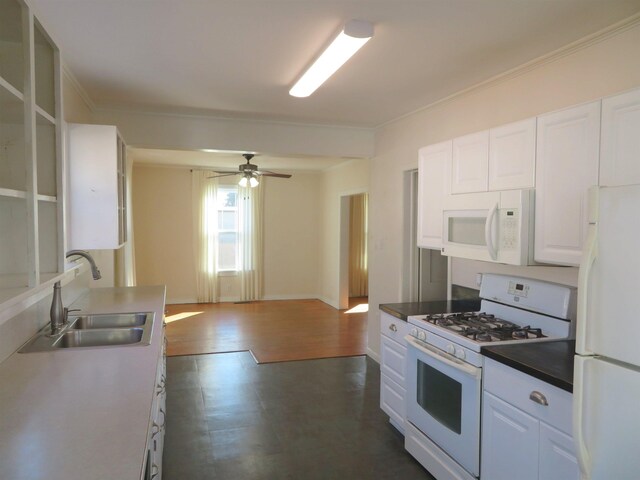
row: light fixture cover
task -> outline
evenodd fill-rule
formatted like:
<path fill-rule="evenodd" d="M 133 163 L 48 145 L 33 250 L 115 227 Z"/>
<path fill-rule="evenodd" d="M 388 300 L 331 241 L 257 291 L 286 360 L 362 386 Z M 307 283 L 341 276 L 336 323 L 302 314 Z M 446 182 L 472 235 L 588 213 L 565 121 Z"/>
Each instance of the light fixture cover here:
<path fill-rule="evenodd" d="M 246 187 L 248 182 L 247 177 L 245 176 L 243 176 L 238 183 L 240 187 Z"/>
<path fill-rule="evenodd" d="M 250 187 L 253 188 L 259 185 L 259 183 L 256 177 L 252 176 L 251 177 L 249 180 Z"/>
<path fill-rule="evenodd" d="M 289 91 L 289 94 L 296 97 L 306 97 L 310 95 L 321 85 L 367 42 L 373 35 L 373 26 L 370 22 L 359 20 L 352 20 L 346 23 L 344 27 L 327 48 L 316 60 Z"/>

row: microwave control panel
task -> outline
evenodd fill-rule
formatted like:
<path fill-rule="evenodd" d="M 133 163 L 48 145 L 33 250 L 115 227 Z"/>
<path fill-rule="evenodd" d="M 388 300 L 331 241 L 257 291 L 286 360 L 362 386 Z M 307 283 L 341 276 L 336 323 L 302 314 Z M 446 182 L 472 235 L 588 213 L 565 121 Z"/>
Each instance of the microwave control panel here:
<path fill-rule="evenodd" d="M 500 209 L 499 213 L 500 245 L 500 250 L 514 250 L 517 248 L 519 227 L 520 222 L 518 209 Z"/>

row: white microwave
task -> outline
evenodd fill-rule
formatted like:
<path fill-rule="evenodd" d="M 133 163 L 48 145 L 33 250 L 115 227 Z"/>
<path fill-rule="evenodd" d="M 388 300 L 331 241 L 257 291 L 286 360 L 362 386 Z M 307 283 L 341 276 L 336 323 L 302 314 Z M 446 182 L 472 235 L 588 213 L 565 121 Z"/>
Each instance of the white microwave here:
<path fill-rule="evenodd" d="M 533 265 L 533 251 L 534 189 L 516 190 L 450 195 L 445 198 L 443 209 L 443 244 L 442 253 L 448 256 L 515 265 Z"/>

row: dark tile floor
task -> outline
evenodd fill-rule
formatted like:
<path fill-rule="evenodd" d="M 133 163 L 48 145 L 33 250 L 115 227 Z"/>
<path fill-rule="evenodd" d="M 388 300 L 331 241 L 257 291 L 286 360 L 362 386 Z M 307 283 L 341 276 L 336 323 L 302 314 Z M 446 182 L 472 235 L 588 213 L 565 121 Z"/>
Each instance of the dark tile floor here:
<path fill-rule="evenodd" d="M 170 480 L 224 479 L 228 480 L 301 479 L 377 479 L 430 480 L 434 479 L 403 449 L 403 438 L 388 422 L 388 418 L 379 408 L 380 373 L 378 364 L 364 356 L 256 365 L 249 352 L 177 357 L 167 359 L 167 420 L 163 464 L 163 479 Z"/>

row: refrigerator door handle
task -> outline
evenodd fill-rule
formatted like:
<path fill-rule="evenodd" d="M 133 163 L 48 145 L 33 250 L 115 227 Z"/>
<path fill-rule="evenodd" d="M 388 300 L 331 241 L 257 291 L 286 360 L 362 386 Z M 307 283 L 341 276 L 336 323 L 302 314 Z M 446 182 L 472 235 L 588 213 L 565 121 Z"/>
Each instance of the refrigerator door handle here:
<path fill-rule="evenodd" d="M 584 417 L 583 413 L 584 407 L 584 395 L 585 391 L 584 382 L 584 367 L 587 359 L 576 356 L 574 364 L 574 381 L 573 404 L 573 436 L 576 449 L 576 456 L 582 479 L 586 480 L 590 479 L 590 456 L 586 446 L 584 438 L 583 425 Z"/>
<path fill-rule="evenodd" d="M 588 289 L 591 269 L 597 257 L 597 226 L 589 223 L 587 239 L 585 243 L 584 252 L 579 269 L 578 282 L 577 315 L 576 324 L 576 351 L 581 354 L 590 353 L 594 352 L 587 352 L 587 328 Z"/>

